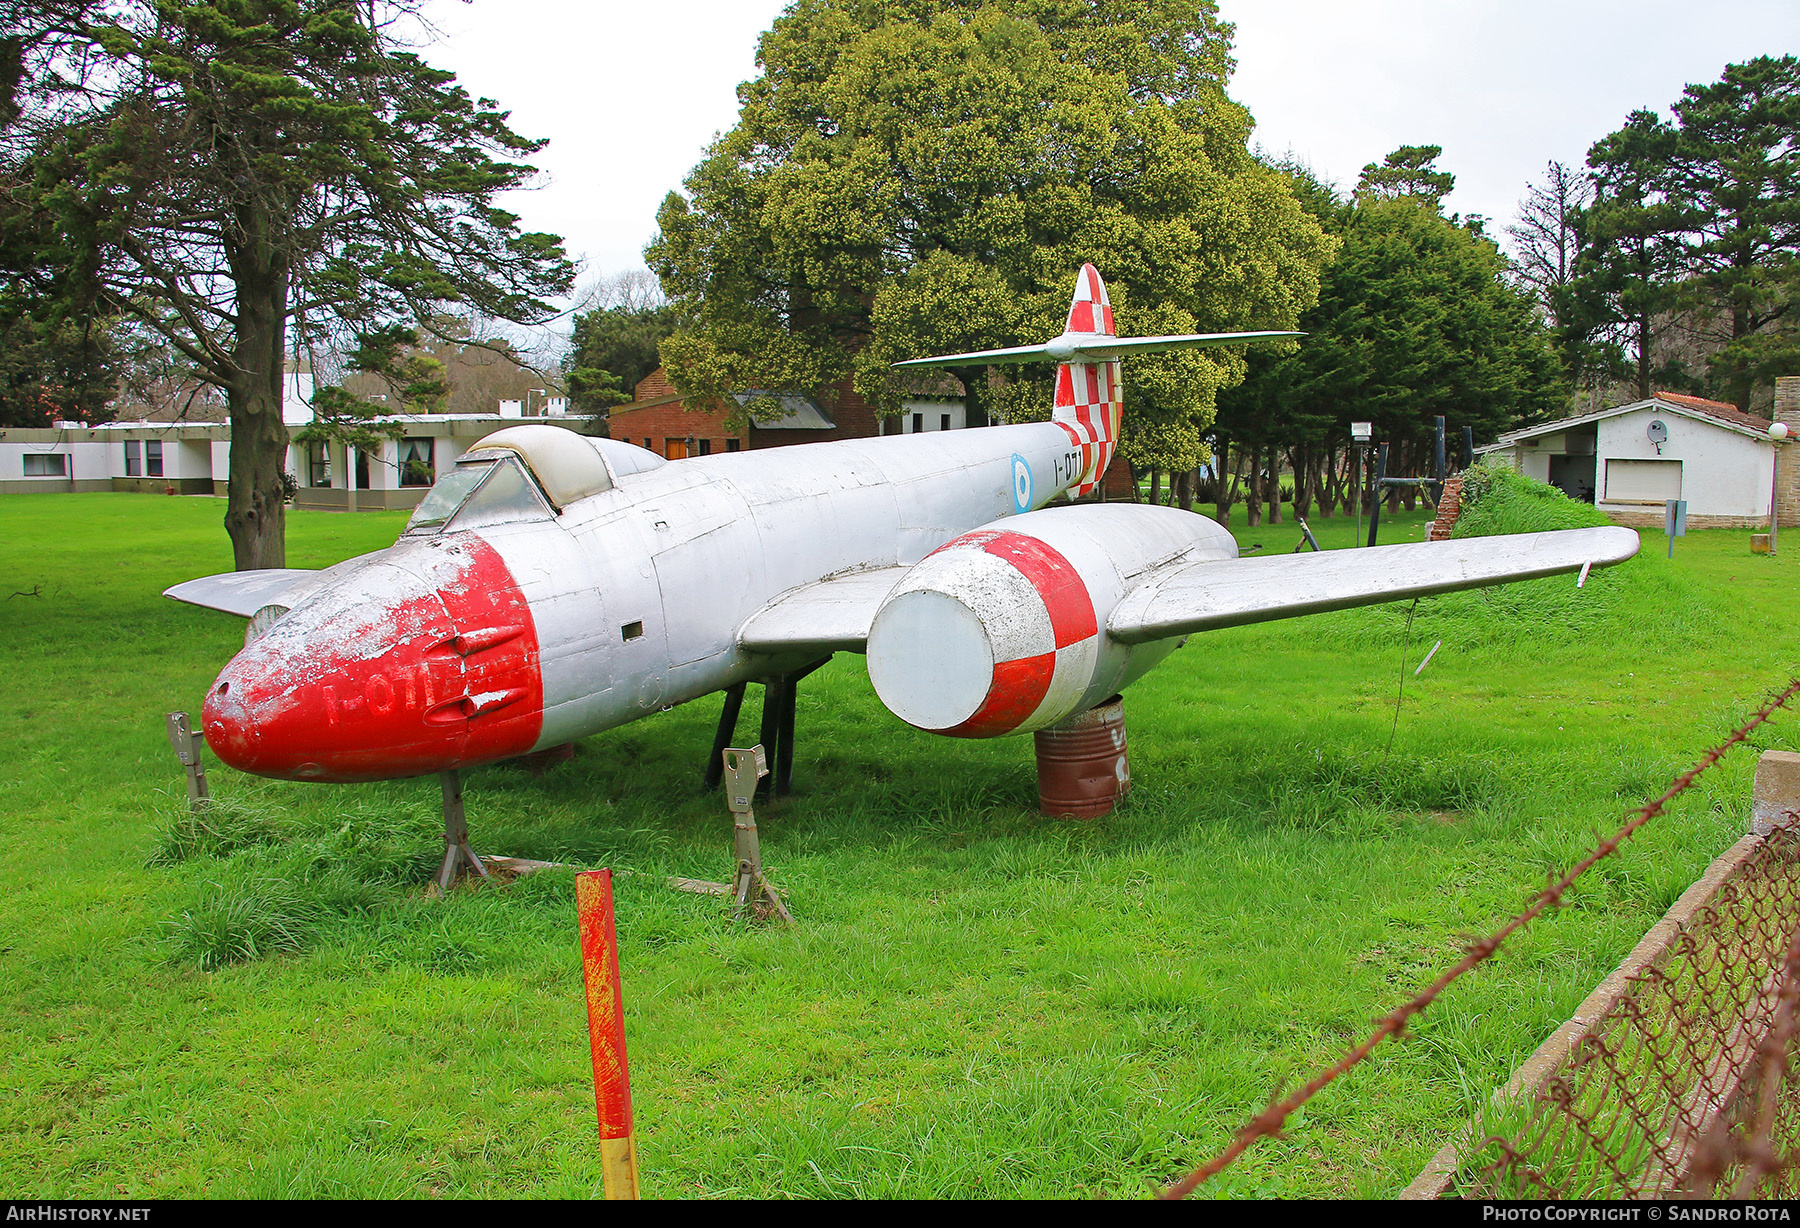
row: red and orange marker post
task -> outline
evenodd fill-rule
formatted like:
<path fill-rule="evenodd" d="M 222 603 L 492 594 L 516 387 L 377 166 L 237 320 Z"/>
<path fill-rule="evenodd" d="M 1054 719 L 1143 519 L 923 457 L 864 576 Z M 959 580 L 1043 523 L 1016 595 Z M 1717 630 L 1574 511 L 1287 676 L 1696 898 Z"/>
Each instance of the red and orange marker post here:
<path fill-rule="evenodd" d="M 622 996 L 610 869 L 578 873 L 576 877 L 576 901 L 585 980 L 605 1195 L 607 1199 L 638 1199 L 639 1184 L 625 1039 Z"/>

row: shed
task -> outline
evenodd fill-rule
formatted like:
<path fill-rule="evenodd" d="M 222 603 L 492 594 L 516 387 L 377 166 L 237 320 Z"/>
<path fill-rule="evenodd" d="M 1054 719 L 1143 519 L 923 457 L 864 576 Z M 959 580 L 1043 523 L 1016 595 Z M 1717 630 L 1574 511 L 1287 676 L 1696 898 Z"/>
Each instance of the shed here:
<path fill-rule="evenodd" d="M 1770 421 L 1724 403 L 1660 390 L 1648 399 L 1509 432 L 1475 451 L 1480 455 L 1500 455 L 1525 475 L 1557 487 L 1571 497 L 1593 503 L 1619 524 L 1646 527 L 1662 525 L 1666 500 L 1681 499 L 1688 503 L 1688 523 L 1696 527 L 1764 527 L 1769 522 L 1777 446 L 1769 436 Z M 1800 486 L 1800 458 L 1781 457 L 1782 526 L 1800 523 L 1800 507 L 1791 496 Z"/>

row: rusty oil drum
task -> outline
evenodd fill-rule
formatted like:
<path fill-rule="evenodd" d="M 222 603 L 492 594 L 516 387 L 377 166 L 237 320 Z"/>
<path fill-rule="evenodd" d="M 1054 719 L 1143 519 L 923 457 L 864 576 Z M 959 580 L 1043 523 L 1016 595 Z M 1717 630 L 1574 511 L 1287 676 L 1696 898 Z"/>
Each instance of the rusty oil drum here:
<path fill-rule="evenodd" d="M 1121 697 L 1116 695 L 1095 707 L 1034 734 L 1037 762 L 1041 812 L 1050 817 L 1095 819 L 1110 813 L 1131 788 Z"/>

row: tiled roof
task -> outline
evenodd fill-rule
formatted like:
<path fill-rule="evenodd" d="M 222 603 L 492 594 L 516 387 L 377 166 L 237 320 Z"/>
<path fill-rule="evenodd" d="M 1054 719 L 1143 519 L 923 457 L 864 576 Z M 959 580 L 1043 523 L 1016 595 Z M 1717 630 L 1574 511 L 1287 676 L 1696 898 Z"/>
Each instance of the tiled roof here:
<path fill-rule="evenodd" d="M 1665 402 L 1694 409 L 1713 417 L 1758 431 L 1766 432 L 1771 424 L 1770 420 L 1740 410 L 1733 404 L 1659 390 L 1653 394 L 1655 398 Z"/>

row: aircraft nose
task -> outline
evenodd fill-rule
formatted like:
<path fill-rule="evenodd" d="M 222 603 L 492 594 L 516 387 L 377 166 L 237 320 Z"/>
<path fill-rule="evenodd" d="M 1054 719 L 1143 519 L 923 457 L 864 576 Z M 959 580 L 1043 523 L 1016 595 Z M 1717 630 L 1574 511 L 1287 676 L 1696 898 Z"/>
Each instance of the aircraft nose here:
<path fill-rule="evenodd" d="M 223 762 L 246 772 L 283 779 L 343 782 L 412 776 L 506 758 L 532 750 L 542 726 L 542 687 L 537 636 L 529 605 L 497 551 L 475 534 L 458 534 L 422 542 L 402 542 L 303 601 L 229 662 L 210 688 L 202 710 L 206 742 Z"/>

